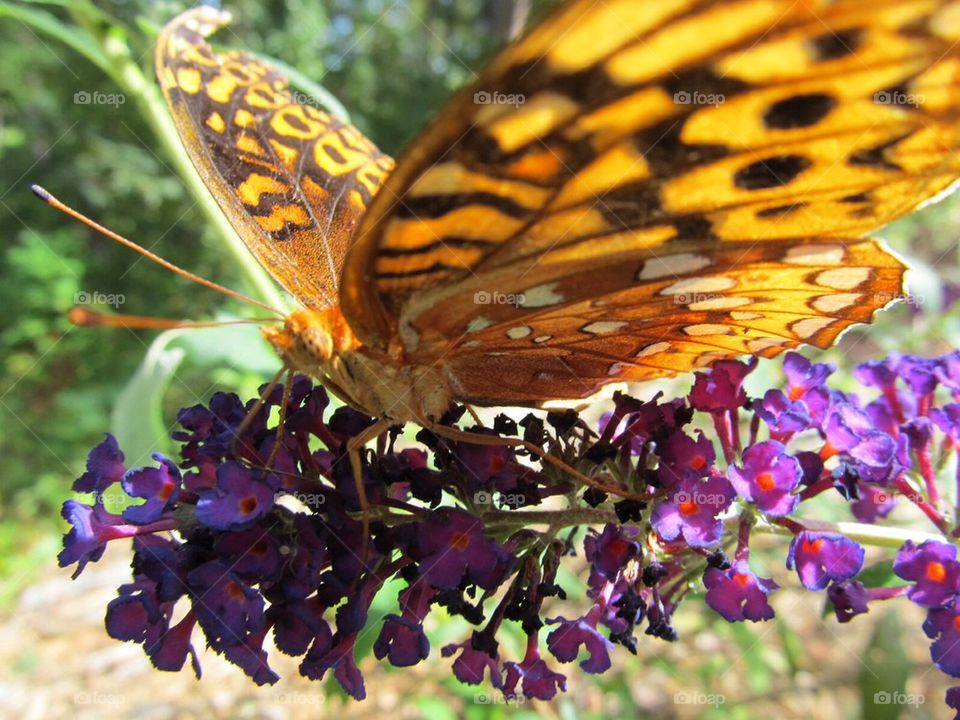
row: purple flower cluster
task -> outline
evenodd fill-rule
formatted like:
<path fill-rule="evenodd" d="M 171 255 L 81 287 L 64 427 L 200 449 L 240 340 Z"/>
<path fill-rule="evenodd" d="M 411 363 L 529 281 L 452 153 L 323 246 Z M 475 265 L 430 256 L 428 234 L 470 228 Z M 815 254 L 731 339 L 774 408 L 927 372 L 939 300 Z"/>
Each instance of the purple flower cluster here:
<path fill-rule="evenodd" d="M 618 646 L 634 653 L 642 636 L 674 641 L 673 613 L 700 580 L 708 607 L 729 622 L 773 619 L 776 583 L 750 569 L 750 540 L 759 531 L 791 536 L 783 561 L 806 590 L 825 593 L 841 623 L 867 611 L 871 602 L 902 596 L 926 609 L 932 659 L 941 670 L 960 678 L 960 565 L 956 553 L 957 513 L 940 498 L 935 470 L 960 442 L 960 352 L 932 359 L 896 355 L 857 367 L 857 381 L 877 392 L 871 401 L 828 387 L 833 368 L 789 352 L 783 362 L 785 385 L 750 398 L 743 384 L 757 362 L 723 361 L 698 374 L 687 397 L 643 402 L 620 393 L 596 430 L 572 411 L 527 416 L 518 422 L 500 414 L 491 428 L 467 427 L 472 433 L 524 439 L 540 451 L 443 439 L 423 429 L 414 447 L 402 447 L 398 428 L 385 434 L 361 456 L 360 479 L 370 509 L 364 513 L 346 444 L 375 420 L 347 407 L 330 408 L 326 391 L 303 377 L 266 393 L 263 403 L 224 393 L 179 413 L 180 460 L 154 455 L 155 466 L 129 469 L 112 435 L 92 450 L 74 490 L 94 495 L 91 504 L 69 499 L 62 513 L 71 526 L 59 562 L 80 572 L 115 539 L 133 538 L 133 576 L 107 608 L 106 627 L 113 638 L 139 643 L 159 670 L 200 669 L 191 638 L 198 627 L 209 645 L 261 684 L 277 681 L 263 646 L 268 634 L 282 652 L 302 658 L 299 672 L 314 680 L 330 674 L 357 700 L 366 696 L 357 656 L 357 637 L 371 623 L 379 630 L 372 653 L 398 668 L 417 664 L 432 655 L 424 620 L 437 608 L 462 617 L 475 627 L 469 637 L 439 649 L 462 683 L 488 682 L 508 697 L 552 698 L 567 685 L 560 666 L 575 661 L 588 674 L 611 668 Z M 905 543 L 888 567 L 908 585 L 868 587 L 857 579 L 864 564 L 864 548 L 829 524 L 798 519 L 805 502 L 825 494 L 848 506 L 853 520 L 874 524 L 901 502 L 912 503 L 931 523 L 938 539 Z M 580 549 L 589 567 L 586 598 L 569 598 L 557 580 L 560 564 Z M 507 623 L 517 625 L 528 639 L 522 658 L 501 651 L 497 636 Z M 389 581 L 398 591 L 399 612 L 373 617 L 370 606 Z M 546 452 L 598 480 L 588 488 L 540 458 Z M 453 407 L 441 423 L 457 427 L 465 410 Z"/>

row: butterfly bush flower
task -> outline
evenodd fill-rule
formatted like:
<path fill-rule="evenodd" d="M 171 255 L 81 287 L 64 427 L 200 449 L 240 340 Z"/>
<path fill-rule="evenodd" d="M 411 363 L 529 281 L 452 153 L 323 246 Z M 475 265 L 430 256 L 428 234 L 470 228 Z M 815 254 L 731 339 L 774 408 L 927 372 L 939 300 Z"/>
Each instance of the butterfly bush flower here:
<path fill-rule="evenodd" d="M 825 592 L 838 622 L 853 622 L 878 602 L 907 601 L 924 608 L 932 661 L 944 672 L 960 677 L 960 567 L 954 542 L 960 532 L 938 484 L 960 441 L 960 352 L 932 359 L 896 355 L 858 367 L 859 395 L 829 387 L 834 368 L 789 352 L 783 359 L 784 382 L 751 398 L 744 384 L 757 362 L 724 361 L 696 375 L 689 395 L 643 401 L 619 392 L 595 429 L 571 410 L 496 419 L 491 427 L 471 427 L 464 408 L 454 407 L 441 422 L 493 438 L 522 439 L 582 474 L 574 475 L 524 448 L 453 441 L 422 430 L 413 443 L 390 431 L 352 467 L 346 443 L 375 421 L 357 410 L 332 405 L 324 389 L 299 376 L 286 388 L 262 388 L 262 402 L 223 392 L 178 414 L 178 456 L 155 455 L 149 466 L 127 468 L 121 448 L 111 434 L 93 448 L 73 490 L 85 496 L 64 502 L 63 516 L 70 526 L 59 561 L 79 573 L 118 539 L 132 539 L 132 576 L 105 609 L 108 635 L 140 645 L 160 671 L 201 670 L 193 642 L 197 635 L 258 684 L 275 683 L 266 642 L 301 660 L 300 674 L 318 681 L 330 675 L 355 700 L 367 696 L 357 639 L 373 631 L 373 657 L 406 668 L 440 656 L 460 683 L 488 684 L 508 698 L 551 699 L 566 689 L 570 671 L 602 674 L 643 643 L 678 640 L 673 614 L 701 582 L 705 604 L 727 622 L 761 622 L 774 618 L 778 584 L 750 569 L 751 540 L 760 532 L 791 535 L 777 552 L 803 589 Z M 860 579 L 865 547 L 829 523 L 812 521 L 814 498 L 833 503 L 840 516 L 866 525 L 884 522 L 894 507 L 911 506 L 929 529 L 884 560 L 903 583 L 873 587 Z M 473 628 L 468 636 L 435 647 L 427 623 L 435 611 L 461 617 Z M 559 570 L 574 555 L 585 563 L 583 590 L 566 587 Z M 375 597 L 390 592 L 399 609 L 382 618 L 370 612 Z M 527 639 L 521 654 L 500 638 L 519 632 Z M 370 509 L 362 511 L 359 481 Z M 954 688 L 947 704 L 960 705 Z"/>

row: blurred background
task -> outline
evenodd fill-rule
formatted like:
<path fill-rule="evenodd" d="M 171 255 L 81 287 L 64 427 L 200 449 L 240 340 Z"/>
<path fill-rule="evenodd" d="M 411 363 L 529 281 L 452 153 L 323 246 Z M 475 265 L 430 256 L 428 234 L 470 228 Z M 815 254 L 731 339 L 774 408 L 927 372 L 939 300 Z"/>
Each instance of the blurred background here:
<path fill-rule="evenodd" d="M 125 553 L 113 547 L 74 584 L 54 563 L 63 526 L 58 511 L 89 450 L 107 429 L 116 432 L 132 466 L 152 452 L 172 449 L 167 436 L 177 408 L 204 401 L 221 388 L 248 396 L 279 367 L 254 328 L 167 333 L 72 328 L 65 316 L 75 303 L 106 311 L 196 319 L 244 317 L 245 308 L 169 273 L 50 209 L 29 192 L 34 182 L 124 236 L 209 279 L 254 294 L 264 279 L 243 262 L 232 262 L 215 209 L 190 176 L 153 84 L 152 55 L 157 30 L 188 3 L 135 0 L 93 3 L 52 0 L 45 2 L 0 2 L 0 252 L 0 663 L 0 717 L 326 717 L 366 717 L 386 711 L 403 718 L 512 717 L 850 718 L 943 717 L 944 678 L 931 664 L 915 606 L 877 609 L 846 626 L 824 617 L 821 598 L 787 589 L 774 596 L 779 619 L 759 626 L 727 625 L 693 601 L 678 615 L 678 643 L 643 638 L 636 658 L 618 648 L 612 670 L 597 679 L 568 669 L 570 692 L 553 702 L 504 707 L 487 688 L 463 688 L 451 678 L 448 662 L 436 656 L 412 669 L 395 670 L 364 659 L 369 699 L 360 704 L 346 701 L 333 685 L 303 682 L 287 657 L 277 659 L 280 686 L 258 689 L 238 671 L 207 652 L 204 681 L 154 671 L 138 647 L 109 641 L 102 627 L 102 610 L 129 571 Z M 235 22 L 216 39 L 224 45 L 270 56 L 301 73 L 301 85 L 318 97 L 320 84 L 345 107 L 353 122 L 386 152 L 396 154 L 452 90 L 470 81 L 487 56 L 548 3 L 501 0 L 270 0 L 229 2 Z M 887 312 L 869 332 L 852 331 L 829 356 L 852 386 L 849 371 L 857 362 L 895 350 L 933 355 L 959 346 L 957 293 L 960 203 L 952 198 L 889 227 L 883 234 L 914 266 L 914 299 Z M 797 583 L 782 567 L 783 542 L 771 539 L 768 564 L 760 552 L 756 568 L 791 589 Z M 432 627 L 432 648 L 465 636 L 465 628 L 453 621 Z M 876 692 L 902 692 L 916 699 L 912 704 L 875 704 Z M 755 382 L 775 378 L 777 364 L 764 362 Z M 906 509 L 893 522 L 923 524 Z M 574 599 L 583 582 L 571 576 L 566 587 Z"/>

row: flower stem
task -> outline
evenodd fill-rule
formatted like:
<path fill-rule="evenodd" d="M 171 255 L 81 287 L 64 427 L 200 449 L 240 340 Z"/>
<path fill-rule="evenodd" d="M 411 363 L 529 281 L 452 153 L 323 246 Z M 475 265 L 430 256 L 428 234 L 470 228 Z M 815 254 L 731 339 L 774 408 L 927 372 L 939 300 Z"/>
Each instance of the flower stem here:
<path fill-rule="evenodd" d="M 828 522 L 809 519 L 803 519 L 797 522 L 807 530 L 818 532 L 829 532 L 843 535 L 862 544 L 870 546 L 899 549 L 908 539 L 918 544 L 928 540 L 940 542 L 951 542 L 942 534 L 902 528 L 883 527 L 864 523 L 846 522 Z M 781 535 L 793 535 L 792 530 L 781 525 L 760 521 L 753 527 L 756 532 Z"/>

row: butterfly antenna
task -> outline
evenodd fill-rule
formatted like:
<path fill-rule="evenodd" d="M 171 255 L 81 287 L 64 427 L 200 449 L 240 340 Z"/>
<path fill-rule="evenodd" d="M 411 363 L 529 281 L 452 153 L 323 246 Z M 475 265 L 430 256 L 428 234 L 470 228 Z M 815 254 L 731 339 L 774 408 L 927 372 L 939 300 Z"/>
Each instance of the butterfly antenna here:
<path fill-rule="evenodd" d="M 275 318 L 258 318 L 218 321 L 200 321 L 182 320 L 125 314 L 113 314 L 103 313 L 78 306 L 74 306 L 68 311 L 67 316 L 68 321 L 77 327 L 111 327 L 131 329 L 148 329 L 165 330 L 186 328 L 190 329 L 222 327 L 229 325 L 236 325 L 270 323 L 276 322 Z"/>
<path fill-rule="evenodd" d="M 134 242 L 123 237 L 103 226 L 62 202 L 42 187 L 35 184 L 30 187 L 34 194 L 49 205 L 78 221 L 97 232 L 131 249 L 152 261 L 184 278 L 233 298 L 268 311 L 282 317 L 284 313 L 260 301 L 201 277 L 175 265 L 144 248 Z"/>

